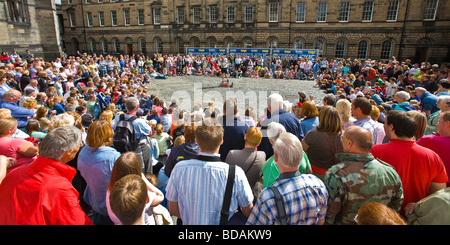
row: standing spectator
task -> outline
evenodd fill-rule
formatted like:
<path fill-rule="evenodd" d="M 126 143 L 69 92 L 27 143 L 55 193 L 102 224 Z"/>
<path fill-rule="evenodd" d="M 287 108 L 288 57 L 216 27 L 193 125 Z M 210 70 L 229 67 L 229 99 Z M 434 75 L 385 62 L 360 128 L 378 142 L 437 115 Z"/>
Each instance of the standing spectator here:
<path fill-rule="evenodd" d="M 268 117 L 262 123 L 261 129 L 263 133 L 263 138 L 258 150 L 263 150 L 266 154 L 266 158 L 270 158 L 273 154 L 273 150 L 268 138 L 267 132 L 267 126 L 272 122 L 277 122 L 281 124 L 285 127 L 286 131 L 291 133 L 295 135 L 300 141 L 303 139 L 304 135 L 298 119 L 294 114 L 287 111 L 283 109 L 283 97 L 279 94 L 272 94 L 267 98 L 268 112 Z"/>
<path fill-rule="evenodd" d="M 313 175 L 307 174 L 300 174 L 298 170 L 302 157 L 302 146 L 298 137 L 290 133 L 284 132 L 278 138 L 273 146 L 275 159 L 280 171 L 280 176 L 271 186 L 277 188 L 281 195 L 284 203 L 287 224 L 295 225 L 319 225 L 324 224 L 327 207 L 327 202 L 328 194 L 325 186 L 322 181 Z M 280 224 L 280 214 L 277 209 L 276 203 L 273 191 L 266 187 L 260 194 L 252 211 L 247 221 L 248 225 L 275 225 Z"/>
<path fill-rule="evenodd" d="M 349 127 L 354 125 L 354 122 L 356 119 L 352 117 L 351 112 L 351 102 L 347 99 L 341 99 L 336 102 L 336 109 L 339 114 L 341 119 L 342 125 L 344 131 Z"/>
<path fill-rule="evenodd" d="M 145 184 L 145 188 L 146 198 L 145 207 L 144 224 L 150 225 L 154 225 L 155 222 L 151 208 L 158 205 L 162 202 L 164 198 L 163 193 L 150 183 L 142 173 L 142 171 L 139 156 L 134 152 L 126 152 L 121 155 L 116 161 L 112 170 L 110 179 L 107 187 L 106 198 L 106 205 L 108 214 L 111 219 L 116 225 L 121 224 L 127 224 L 122 222 L 122 217 L 112 209 L 114 202 L 115 201 L 111 202 L 109 198 L 114 199 L 113 194 L 116 183 L 126 176 L 130 175 L 134 175 L 138 176 L 143 180 Z"/>
<path fill-rule="evenodd" d="M 23 166 L 8 174 L 0 186 L 0 195 L 3 199 L 0 203 L 0 223 L 6 225 L 91 225 L 91 221 L 81 208 L 78 201 L 78 193 L 71 183 L 73 177 L 77 170 L 65 164 L 74 158 L 80 147 L 81 143 L 81 134 L 80 130 L 74 127 L 63 127 L 51 131 L 39 144 L 39 156 L 33 163 Z"/>
<path fill-rule="evenodd" d="M 264 164 L 262 168 L 264 188 L 270 186 L 278 177 L 280 173 L 278 166 L 274 159 L 274 155 L 272 155 Z M 286 132 L 284 126 L 276 122 L 272 122 L 268 125 L 267 130 L 269 137 L 269 142 L 272 146 L 281 133 Z M 302 174 L 312 174 L 311 166 L 309 162 L 308 158 L 305 152 L 303 150 L 303 155 L 298 171 Z"/>
<path fill-rule="evenodd" d="M 184 160 L 194 159 L 198 156 L 200 149 L 198 145 L 195 140 L 195 132 L 198 125 L 194 122 L 189 123 L 191 124 L 184 125 L 184 131 L 185 143 L 181 145 L 172 147 L 170 154 L 167 159 L 164 169 L 165 175 L 168 177 L 170 177 L 173 169 L 178 162 Z"/>
<path fill-rule="evenodd" d="M 305 135 L 311 130 L 317 128 L 315 127 L 319 125 L 319 112 L 316 106 L 316 105 L 309 101 L 305 101 L 302 105 L 300 111 L 300 115 L 304 117 L 301 121 L 300 124 L 302 130 Z"/>
<path fill-rule="evenodd" d="M 373 144 L 371 133 L 366 129 L 356 126 L 351 126 L 343 133 L 342 142 L 344 152 L 336 155 L 339 161 L 339 163 L 331 167 L 325 175 L 324 182 L 327 188 L 329 196 L 326 223 L 331 224 L 348 225 L 355 224 L 355 218 L 360 207 L 366 203 L 371 202 L 378 202 L 384 204 L 398 212 L 403 201 L 403 192 L 401 180 L 399 176 L 393 167 L 376 159 L 370 154 L 370 150 Z"/>
<path fill-rule="evenodd" d="M 226 158 L 229 151 L 235 149 L 243 149 L 245 145 L 244 137 L 246 133 L 250 126 L 247 125 L 237 117 L 238 111 L 237 102 L 235 98 L 225 100 L 223 107 L 223 115 L 221 123 L 224 130 L 223 141 L 219 151 L 221 161 L 225 161 Z"/>
<path fill-rule="evenodd" d="M 185 225 L 218 225 L 220 220 L 222 203 L 223 203 L 225 188 L 227 180 L 229 165 L 221 161 L 218 153 L 223 137 L 223 127 L 219 124 L 215 123 L 212 118 L 206 118 L 202 124 L 198 126 L 195 133 L 196 141 L 200 148 L 199 156 L 195 159 L 181 161 L 174 167 L 166 189 L 166 197 L 169 202 L 169 210 L 171 214 L 177 216 Z M 229 210 L 229 219 L 234 213 L 240 207 L 244 216 L 248 217 L 253 207 L 253 198 L 252 191 L 244 172 L 238 165 L 235 174 L 234 183 Z"/>
<path fill-rule="evenodd" d="M 335 154 L 343 152 L 341 139 L 342 133 L 342 124 L 339 115 L 334 107 L 330 106 L 325 106 L 321 108 L 319 115 L 319 124 L 316 129 L 310 130 L 302 141 L 303 150 L 305 151 L 311 164 L 313 173 L 322 180 L 327 170 L 333 165 L 339 163 L 335 157 Z"/>
<path fill-rule="evenodd" d="M 146 182 L 139 176 L 134 174 L 130 174 L 125 176 L 118 180 L 112 188 L 110 197 L 111 207 L 112 212 L 117 215 L 118 219 L 122 225 L 145 225 L 146 206 L 148 199 Z"/>
<path fill-rule="evenodd" d="M 399 213 L 394 210 L 386 205 L 378 202 L 370 202 L 365 204 L 359 208 L 356 217 L 355 215 L 355 220 L 358 225 L 407 225 L 406 221 L 403 218 Z"/>
<path fill-rule="evenodd" d="M 417 142 L 417 144 L 432 150 L 437 153 L 440 157 L 445 167 L 448 178 L 450 180 L 450 154 L 448 153 L 448 149 L 450 149 L 450 111 L 445 111 L 440 114 L 438 124 L 436 125 L 438 129 L 438 134 L 434 135 L 429 135 L 421 137 Z M 450 185 L 450 181 L 446 182 L 448 188 Z"/>
<path fill-rule="evenodd" d="M 364 98 L 357 98 L 352 101 L 351 111 L 353 116 L 356 120 L 354 123 L 356 125 L 368 129 L 372 133 L 374 145 L 382 143 L 385 136 L 385 133 L 382 125 L 371 119 L 370 114 L 372 107 L 368 99 Z"/>
<path fill-rule="evenodd" d="M 116 160 L 120 157 L 120 153 L 110 146 L 112 143 L 112 138 L 114 133 L 110 123 L 103 120 L 97 120 L 90 125 L 87 132 L 86 145 L 80 152 L 78 158 L 78 169 L 85 180 L 86 180 L 87 186 L 84 193 L 84 199 L 88 205 L 92 208 L 93 214 L 92 218 L 95 225 L 102 225 L 113 224 L 108 215 L 106 205 L 106 188 L 109 182 L 112 169 Z"/>
<path fill-rule="evenodd" d="M 262 133 L 260 129 L 256 127 L 251 127 L 246 133 L 244 137 L 245 143 L 245 147 L 240 150 L 236 149 L 229 152 L 225 162 L 231 165 L 237 165 L 241 167 L 244 171 L 246 175 L 253 192 L 254 199 L 253 203 L 255 203 L 256 199 L 263 188 L 263 181 L 262 168 L 265 162 L 266 157 L 264 152 L 255 150 L 260 143 L 262 138 Z"/>
<path fill-rule="evenodd" d="M 372 147 L 371 152 L 375 158 L 379 159 L 386 162 L 394 167 L 401 178 L 404 192 L 404 199 L 401 214 L 406 205 L 411 202 L 415 202 L 445 187 L 448 179 L 442 160 L 436 153 L 429 149 L 416 144 L 413 138 L 417 130 L 417 124 L 415 120 L 404 112 L 400 111 L 389 111 L 386 118 L 384 126 L 386 131 L 386 135 L 391 142 L 384 144 L 376 145 Z"/>
<path fill-rule="evenodd" d="M 166 153 L 170 146 L 172 138 L 170 135 L 165 132 L 162 124 L 157 124 L 156 127 L 156 135 L 153 135 L 153 139 L 157 140 L 159 151 L 159 156 L 157 160 L 164 164 L 165 166 L 167 155 Z"/>

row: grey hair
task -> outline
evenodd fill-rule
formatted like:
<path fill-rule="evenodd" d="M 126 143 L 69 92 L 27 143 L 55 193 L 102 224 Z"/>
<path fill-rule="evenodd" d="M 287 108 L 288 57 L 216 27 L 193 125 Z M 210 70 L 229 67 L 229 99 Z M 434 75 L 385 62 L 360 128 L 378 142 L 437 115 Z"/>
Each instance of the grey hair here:
<path fill-rule="evenodd" d="M 71 115 L 67 113 L 63 113 L 55 116 L 52 118 L 52 127 L 55 128 L 71 126 L 74 126 L 75 122 L 75 118 Z"/>
<path fill-rule="evenodd" d="M 283 98 L 280 94 L 274 93 L 275 94 L 271 94 L 267 99 L 267 104 L 271 109 L 272 112 L 277 111 L 283 108 L 284 103 L 283 102 Z"/>
<path fill-rule="evenodd" d="M 408 101 L 410 98 L 410 96 L 408 92 L 402 91 L 397 92 L 395 95 L 397 95 L 397 96 L 405 101 Z"/>
<path fill-rule="evenodd" d="M 61 127 L 54 129 L 47 134 L 42 140 L 39 144 L 39 154 L 40 156 L 56 160 L 56 161 L 60 161 L 65 152 L 75 149 L 78 145 L 82 139 L 82 135 L 81 130 L 73 126 L 68 127 Z"/>
<path fill-rule="evenodd" d="M 449 101 L 450 103 L 450 95 L 442 95 L 438 97 L 438 99 L 437 103 L 442 106 L 445 106 Z"/>
<path fill-rule="evenodd" d="M 284 132 L 279 135 L 273 146 L 274 151 L 283 164 L 289 167 L 298 167 L 300 164 L 303 157 L 303 149 L 300 140 L 296 136 L 288 132 Z"/>
<path fill-rule="evenodd" d="M 127 99 L 125 103 L 126 108 L 128 112 L 137 110 L 139 105 L 139 100 L 135 97 L 131 97 L 127 98 Z"/>
<path fill-rule="evenodd" d="M 281 133 L 286 132 L 286 131 L 285 127 L 281 124 L 277 122 L 272 122 L 268 124 L 267 129 L 267 137 L 273 142 L 275 142 L 277 140 Z"/>
<path fill-rule="evenodd" d="M 4 100 L 8 101 L 12 99 L 10 98 L 18 98 L 20 95 L 20 91 L 13 89 L 11 89 L 4 93 L 3 97 L 3 101 Z"/>

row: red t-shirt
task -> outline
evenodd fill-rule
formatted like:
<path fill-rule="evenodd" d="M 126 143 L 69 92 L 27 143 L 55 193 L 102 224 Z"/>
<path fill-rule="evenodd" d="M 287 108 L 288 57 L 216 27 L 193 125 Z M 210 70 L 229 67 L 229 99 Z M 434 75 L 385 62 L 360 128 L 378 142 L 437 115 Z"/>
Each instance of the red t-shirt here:
<path fill-rule="evenodd" d="M 448 152 L 450 148 L 450 136 L 448 137 L 440 136 L 428 135 L 420 138 L 416 143 L 420 145 L 432 150 L 437 153 L 440 157 L 445 167 L 447 173 L 448 179 L 447 186 L 450 186 L 450 153 Z"/>
<path fill-rule="evenodd" d="M 404 199 L 402 206 L 402 210 L 409 202 L 416 202 L 426 197 L 431 182 L 440 183 L 446 183 L 448 179 L 443 162 L 437 154 L 431 150 L 415 143 L 415 141 L 408 141 L 391 139 L 389 143 L 374 145 L 371 151 L 374 157 L 386 162 L 393 166 L 401 178 L 403 187 Z"/>

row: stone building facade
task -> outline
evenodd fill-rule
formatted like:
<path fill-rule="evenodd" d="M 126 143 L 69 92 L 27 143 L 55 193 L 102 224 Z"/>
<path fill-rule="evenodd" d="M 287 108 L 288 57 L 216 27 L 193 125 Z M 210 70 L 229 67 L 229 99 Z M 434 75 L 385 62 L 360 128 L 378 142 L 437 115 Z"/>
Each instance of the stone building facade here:
<path fill-rule="evenodd" d="M 22 57 L 27 49 L 37 57 L 42 57 L 48 60 L 61 56 L 61 51 L 58 17 L 54 0 L 0 0 L 0 50 L 8 52 L 10 55 L 13 51 L 17 51 Z"/>
<path fill-rule="evenodd" d="M 142 53 L 150 55 L 156 52 L 167 54 L 185 53 L 187 47 L 230 47 L 319 49 L 320 56 L 331 58 L 388 59 L 393 56 L 402 59 L 410 58 L 416 61 L 445 62 L 450 61 L 450 7 L 449 0 L 268 0 L 155 0 L 62 0 L 60 12 L 64 25 L 63 37 L 64 47 L 69 54 L 73 54 L 77 51 L 100 54 L 137 54 Z"/>

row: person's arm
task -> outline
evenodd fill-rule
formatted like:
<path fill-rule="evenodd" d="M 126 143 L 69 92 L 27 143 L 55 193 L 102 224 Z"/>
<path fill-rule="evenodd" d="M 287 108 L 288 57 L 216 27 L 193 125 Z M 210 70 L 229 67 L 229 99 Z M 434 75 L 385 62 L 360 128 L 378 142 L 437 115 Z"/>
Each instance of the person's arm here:
<path fill-rule="evenodd" d="M 306 144 L 304 138 L 301 142 L 303 149 L 304 152 L 306 153 L 309 149 L 309 145 Z"/>
<path fill-rule="evenodd" d="M 252 202 L 249 206 L 245 207 L 241 207 L 241 210 L 243 214 L 245 217 L 249 217 L 252 211 L 253 207 L 253 203 Z"/>
<path fill-rule="evenodd" d="M 178 206 L 178 202 L 176 202 L 168 201 L 169 206 L 169 210 L 170 214 L 175 216 L 179 218 L 180 218 L 180 215 Z"/>
<path fill-rule="evenodd" d="M 442 189 L 446 188 L 446 183 L 441 183 L 431 182 L 430 185 L 427 195 L 428 196 Z"/>
<path fill-rule="evenodd" d="M 155 199 L 154 197 L 150 206 L 153 207 L 159 205 L 164 200 L 164 196 L 162 192 L 147 180 L 147 179 L 142 173 L 142 177 L 147 186 L 148 191 L 149 191 L 155 194 Z"/>
<path fill-rule="evenodd" d="M 19 153 L 24 156 L 27 157 L 33 157 L 37 155 L 38 153 L 38 148 L 34 146 L 31 142 L 25 142 L 21 148 L 20 147 Z"/>
<path fill-rule="evenodd" d="M 0 155 L 0 184 L 6 176 L 7 172 L 7 169 L 12 166 L 16 163 L 16 159 L 15 158 L 7 157 L 3 155 Z"/>

